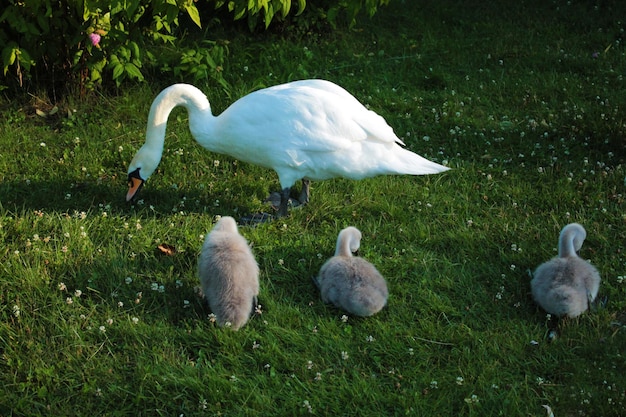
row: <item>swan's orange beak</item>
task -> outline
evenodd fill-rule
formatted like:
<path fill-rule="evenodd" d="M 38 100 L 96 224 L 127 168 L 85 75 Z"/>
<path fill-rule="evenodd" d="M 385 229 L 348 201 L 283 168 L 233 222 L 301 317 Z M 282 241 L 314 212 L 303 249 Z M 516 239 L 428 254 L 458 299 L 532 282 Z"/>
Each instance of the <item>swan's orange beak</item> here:
<path fill-rule="evenodd" d="M 126 201 L 129 202 L 133 199 L 142 187 L 145 181 L 140 177 L 139 171 L 138 167 L 136 170 L 128 174 L 128 181 L 129 189 L 126 196 Z"/>

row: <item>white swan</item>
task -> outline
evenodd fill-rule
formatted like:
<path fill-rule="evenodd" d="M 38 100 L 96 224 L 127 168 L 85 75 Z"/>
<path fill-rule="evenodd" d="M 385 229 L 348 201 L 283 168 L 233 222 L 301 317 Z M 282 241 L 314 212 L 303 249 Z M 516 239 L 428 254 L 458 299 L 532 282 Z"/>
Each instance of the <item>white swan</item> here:
<path fill-rule="evenodd" d="M 259 268 L 252 252 L 245 238 L 238 233 L 237 224 L 232 217 L 224 216 L 215 225 L 211 232 L 206 236 L 198 262 L 198 273 L 204 295 L 213 314 L 215 314 L 218 325 L 223 326 L 230 326 L 232 330 L 237 330 L 245 324 L 256 307 L 259 290 Z"/>
<path fill-rule="evenodd" d="M 339 233 L 337 241 L 335 255 L 324 263 L 319 274 L 314 280 L 321 293 L 322 300 L 357 316 L 370 316 L 378 312 L 386 305 L 388 296 L 388 288 L 385 280 L 376 268 L 369 262 L 362 258 L 352 256 L 352 252 L 356 252 L 360 248 L 361 233 L 356 227 L 349 227 L 344 229 Z"/>
<path fill-rule="evenodd" d="M 597 296 L 601 279 L 597 269 L 589 263 L 577 256 L 576 252 L 580 250 L 586 237 L 586 232 L 582 225 L 575 223 L 565 225 L 560 234 L 559 241 L 558 256 L 540 265 L 534 273 L 531 282 L 531 287 L 533 298 L 546 312 L 558 316 L 576 317 L 585 312 Z"/>
<path fill-rule="evenodd" d="M 381 116 L 369 110 L 343 88 L 325 80 L 302 80 L 259 90 L 240 98 L 217 117 L 212 114 L 210 105 L 205 95 L 196 87 L 185 84 L 175 84 L 163 90 L 153 102 L 149 114 L 145 142 L 135 155 L 128 169 L 129 190 L 125 199 L 131 200 L 157 167 L 162 155 L 168 116 L 175 107 L 182 106 L 188 110 L 190 131 L 198 143 L 210 151 L 229 155 L 240 160 L 272 169 L 277 173 L 282 188 L 279 215 L 286 215 L 290 189 L 298 180 L 303 179 L 301 201 L 306 204 L 309 194 L 309 180 L 322 180 L 339 177 L 356 180 L 384 174 L 406 174 L 417 175 L 438 173 L 450 169 L 426 159 L 401 147 L 403 143 Z"/>

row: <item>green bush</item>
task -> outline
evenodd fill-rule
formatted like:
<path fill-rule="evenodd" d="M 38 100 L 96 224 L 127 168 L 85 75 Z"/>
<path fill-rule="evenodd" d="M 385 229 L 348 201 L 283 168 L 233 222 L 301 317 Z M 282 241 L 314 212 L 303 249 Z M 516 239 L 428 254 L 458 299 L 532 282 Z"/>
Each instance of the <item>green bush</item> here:
<path fill-rule="evenodd" d="M 57 80 L 78 80 L 82 88 L 90 89 L 101 82 L 105 73 L 118 84 L 129 78 L 141 81 L 144 77 L 142 70 L 143 64 L 148 61 L 146 42 L 153 41 L 172 43 L 176 40 L 175 31 L 179 24 L 179 13 L 184 12 L 200 27 L 200 18 L 193 0 L 123 0 L 111 1 L 89 0 L 31 0 L 27 2 L 16 0 L 8 0 L 9 4 L 0 15 L 0 44 L 4 45 L 1 54 L 4 77 L 13 77 L 21 87 L 33 74 L 34 67 L 38 67 L 39 78 L 45 73 Z"/>
<path fill-rule="evenodd" d="M 194 24 L 201 28 L 201 20 L 209 21 L 217 10 L 228 11 L 234 20 L 246 19 L 251 30 L 258 29 L 260 21 L 266 30 L 274 20 L 284 21 L 290 15 L 299 16 L 307 6 L 307 0 L 204 0 L 207 12 L 201 17 L 194 0 L 28 0 L 7 0 L 8 4 L 0 15 L 0 36 L 2 72 L 5 81 L 0 84 L 0 90 L 12 84 L 22 87 L 30 81 L 45 85 L 72 82 L 79 86 L 81 92 L 92 89 L 107 79 L 119 85 L 127 79 L 143 81 L 146 66 L 154 67 L 159 71 L 169 72 L 180 78 L 204 79 L 210 77 L 226 85 L 221 73 L 222 63 L 227 51 L 225 44 L 206 40 L 196 45 L 181 47 L 181 13 L 188 16 Z M 318 0 L 309 2 L 317 14 L 334 26 L 338 17 L 344 12 L 350 25 L 363 8 L 371 17 L 380 5 L 387 4 L 390 0 Z M 159 44 L 171 47 L 166 54 L 150 52 Z"/>

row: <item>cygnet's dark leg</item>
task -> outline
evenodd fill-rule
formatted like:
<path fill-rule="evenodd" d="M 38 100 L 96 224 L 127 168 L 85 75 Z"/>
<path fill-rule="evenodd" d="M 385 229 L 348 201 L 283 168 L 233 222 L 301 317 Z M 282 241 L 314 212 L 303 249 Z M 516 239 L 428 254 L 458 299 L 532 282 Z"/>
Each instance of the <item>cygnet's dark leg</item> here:
<path fill-rule="evenodd" d="M 259 304 L 258 305 L 258 300 L 257 296 L 254 296 L 252 302 L 252 308 L 250 313 L 250 317 L 256 314 L 256 311 Z"/>
<path fill-rule="evenodd" d="M 309 202 L 310 190 L 310 180 L 306 179 L 302 179 L 302 188 L 299 200 L 302 205 L 306 204 Z"/>

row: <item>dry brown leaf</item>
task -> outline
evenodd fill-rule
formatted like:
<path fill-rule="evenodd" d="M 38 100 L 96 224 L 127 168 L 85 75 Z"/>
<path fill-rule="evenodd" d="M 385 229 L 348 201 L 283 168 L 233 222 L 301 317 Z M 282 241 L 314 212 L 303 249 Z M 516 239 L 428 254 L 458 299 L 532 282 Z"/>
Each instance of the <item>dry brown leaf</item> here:
<path fill-rule="evenodd" d="M 165 255 L 170 256 L 174 255 L 176 253 L 176 249 L 174 246 L 164 243 L 163 243 L 159 245 L 158 248 L 161 253 Z"/>

